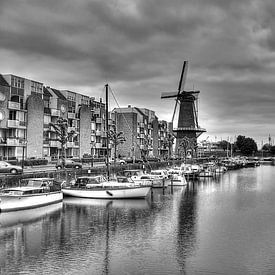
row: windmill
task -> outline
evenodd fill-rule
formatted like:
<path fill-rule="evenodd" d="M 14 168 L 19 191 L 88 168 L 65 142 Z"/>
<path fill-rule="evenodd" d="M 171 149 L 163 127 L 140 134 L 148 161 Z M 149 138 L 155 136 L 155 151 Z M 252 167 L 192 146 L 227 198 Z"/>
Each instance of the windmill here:
<path fill-rule="evenodd" d="M 179 154 L 181 147 L 185 146 L 185 154 L 189 146 L 191 150 L 190 154 L 194 155 L 197 145 L 197 139 L 203 132 L 207 131 L 198 125 L 198 95 L 201 91 L 185 91 L 184 87 L 186 79 L 188 66 L 188 61 L 184 61 L 181 74 L 177 92 L 168 92 L 162 93 L 161 97 L 162 99 L 171 98 L 175 98 L 175 104 L 172 117 L 172 125 L 173 125 L 178 105 L 179 105 L 179 109 L 178 122 L 177 127 L 172 129 L 173 132 L 176 138 L 176 145 L 175 152 Z"/>

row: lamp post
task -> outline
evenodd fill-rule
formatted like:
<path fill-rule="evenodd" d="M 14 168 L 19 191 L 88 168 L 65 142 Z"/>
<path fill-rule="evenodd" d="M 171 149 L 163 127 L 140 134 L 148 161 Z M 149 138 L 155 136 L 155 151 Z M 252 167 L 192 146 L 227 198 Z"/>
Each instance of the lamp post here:
<path fill-rule="evenodd" d="M 91 167 L 93 167 L 93 163 L 94 153 L 94 148 L 95 142 L 93 141 L 91 141 L 90 145 L 91 143 Z"/>
<path fill-rule="evenodd" d="M 21 148 L 23 149 L 22 154 L 22 165 L 21 163 L 22 169 L 24 169 L 24 165 L 25 153 L 25 146 L 27 145 L 27 141 L 25 139 L 21 142 L 23 147 Z"/>

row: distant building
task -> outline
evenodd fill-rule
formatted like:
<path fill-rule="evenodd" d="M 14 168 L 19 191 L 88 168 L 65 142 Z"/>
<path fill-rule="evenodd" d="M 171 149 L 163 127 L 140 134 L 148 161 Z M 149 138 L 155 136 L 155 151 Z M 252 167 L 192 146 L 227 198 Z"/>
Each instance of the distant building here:
<path fill-rule="evenodd" d="M 163 121 L 159 122 L 157 117 L 154 111 L 144 108 L 133 107 L 129 105 L 128 107 L 122 108 L 115 108 L 112 112 L 112 118 L 116 126 L 118 132 L 123 131 L 126 141 L 118 146 L 118 155 L 125 157 L 131 157 L 140 158 L 152 156 L 164 158 L 168 155 L 168 147 L 165 146 L 167 137 L 168 129 L 167 122 Z"/>

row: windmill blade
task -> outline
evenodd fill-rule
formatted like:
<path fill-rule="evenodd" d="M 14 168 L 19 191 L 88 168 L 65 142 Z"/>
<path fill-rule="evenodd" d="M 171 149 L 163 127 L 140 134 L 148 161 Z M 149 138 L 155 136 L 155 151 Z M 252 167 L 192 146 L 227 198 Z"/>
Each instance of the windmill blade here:
<path fill-rule="evenodd" d="M 178 95 L 184 88 L 184 87 L 186 79 L 188 67 L 188 61 L 184 61 L 183 65 L 180 79 L 178 89 Z"/>
<path fill-rule="evenodd" d="M 166 98 L 176 98 L 178 95 L 178 91 L 174 92 L 162 92 L 161 95 L 161 99 Z"/>
<path fill-rule="evenodd" d="M 186 79 L 188 65 L 188 61 L 184 61 L 181 74 L 179 83 L 178 92 L 176 98 L 176 103 L 175 105 L 173 114 L 172 119 L 172 123 L 173 123 L 175 115 L 178 102 L 178 99 L 181 92 L 181 89 L 183 89 Z"/>
<path fill-rule="evenodd" d="M 171 123 L 172 121 L 172 125 L 174 120 L 174 119 L 177 107 L 178 103 L 178 99 L 176 99 L 176 101 L 173 113 L 172 119 Z"/>

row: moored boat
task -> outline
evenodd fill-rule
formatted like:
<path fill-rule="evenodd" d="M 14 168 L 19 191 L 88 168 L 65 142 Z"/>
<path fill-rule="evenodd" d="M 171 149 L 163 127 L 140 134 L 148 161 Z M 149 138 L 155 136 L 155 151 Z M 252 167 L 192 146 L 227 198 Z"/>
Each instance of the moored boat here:
<path fill-rule="evenodd" d="M 178 186 L 183 186 L 187 185 L 187 182 L 183 172 L 178 168 L 172 168 L 168 170 L 168 174 L 170 179 L 169 185 Z"/>
<path fill-rule="evenodd" d="M 82 198 L 105 199 L 122 199 L 141 198 L 145 198 L 148 194 L 150 190 L 151 186 L 142 186 L 136 183 L 130 179 L 126 177 L 119 177 L 115 180 L 110 180 L 108 181 L 101 175 L 97 176 L 79 177 L 73 185 L 67 187 L 63 187 L 62 191 L 65 196 L 69 196 Z"/>
<path fill-rule="evenodd" d="M 28 179 L 25 186 L 6 188 L 1 190 L 0 197 L 0 212 L 4 212 L 21 210 L 35 208 L 52 204 L 57 203 L 62 201 L 63 197 L 60 184 L 51 178 L 35 178 L 31 179 Z"/>

